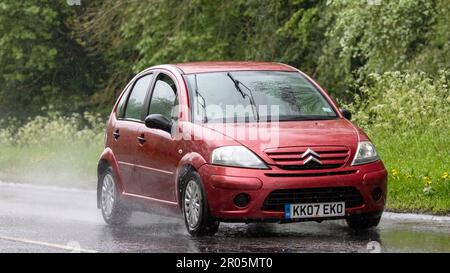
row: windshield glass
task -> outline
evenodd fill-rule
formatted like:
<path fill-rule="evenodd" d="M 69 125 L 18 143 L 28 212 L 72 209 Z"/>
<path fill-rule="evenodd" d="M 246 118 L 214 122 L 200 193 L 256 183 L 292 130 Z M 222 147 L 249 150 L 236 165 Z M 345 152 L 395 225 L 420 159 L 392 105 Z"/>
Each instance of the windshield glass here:
<path fill-rule="evenodd" d="M 187 75 L 186 79 L 190 90 L 192 104 L 192 112 L 195 122 L 222 122 L 243 121 L 247 122 L 260 121 L 270 121 L 277 120 L 281 121 L 327 119 L 338 118 L 332 107 L 322 94 L 306 79 L 300 74 L 296 72 L 258 71 L 240 71 L 237 72 L 203 73 Z"/>

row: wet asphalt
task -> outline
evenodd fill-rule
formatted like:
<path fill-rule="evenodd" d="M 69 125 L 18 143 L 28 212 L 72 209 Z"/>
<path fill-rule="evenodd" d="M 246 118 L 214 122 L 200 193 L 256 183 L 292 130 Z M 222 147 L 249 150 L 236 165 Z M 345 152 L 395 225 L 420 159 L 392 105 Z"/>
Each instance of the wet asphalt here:
<path fill-rule="evenodd" d="M 184 252 L 338 252 L 450 252 L 450 220 L 432 221 L 425 219 L 398 219 L 390 214 L 383 218 L 380 225 L 375 229 L 364 232 L 355 232 L 347 228 L 344 221 L 329 221 L 320 223 L 310 222 L 287 224 L 221 224 L 218 232 L 214 237 L 193 238 L 188 235 L 181 218 L 171 218 L 143 213 L 135 213 L 127 227 L 109 227 L 104 223 L 100 213 L 96 208 L 95 192 L 91 191 L 45 187 L 24 186 L 16 184 L 0 183 L 0 252 Z"/>

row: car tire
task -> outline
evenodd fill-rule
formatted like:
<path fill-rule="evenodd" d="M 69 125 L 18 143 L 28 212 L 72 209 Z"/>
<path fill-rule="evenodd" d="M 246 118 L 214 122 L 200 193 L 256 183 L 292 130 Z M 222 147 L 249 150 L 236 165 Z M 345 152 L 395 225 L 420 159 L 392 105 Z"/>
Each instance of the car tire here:
<path fill-rule="evenodd" d="M 101 182 L 99 189 L 100 193 L 100 207 L 104 221 L 109 225 L 122 225 L 127 223 L 131 215 L 131 210 L 122 204 L 120 199 L 120 195 L 117 188 L 116 178 L 111 167 L 107 167 L 102 173 L 99 178 Z"/>
<path fill-rule="evenodd" d="M 346 219 L 347 225 L 351 228 L 355 230 L 363 230 L 375 227 L 378 225 L 381 219 L 381 216 L 375 216 L 357 215 L 353 215 L 351 216 L 350 216 Z"/>
<path fill-rule="evenodd" d="M 217 232 L 220 223 L 215 218 L 211 216 L 204 188 L 198 173 L 192 170 L 187 176 L 182 186 L 182 197 L 181 202 L 183 215 L 185 220 L 186 228 L 190 235 L 195 236 L 209 236 L 213 235 Z"/>

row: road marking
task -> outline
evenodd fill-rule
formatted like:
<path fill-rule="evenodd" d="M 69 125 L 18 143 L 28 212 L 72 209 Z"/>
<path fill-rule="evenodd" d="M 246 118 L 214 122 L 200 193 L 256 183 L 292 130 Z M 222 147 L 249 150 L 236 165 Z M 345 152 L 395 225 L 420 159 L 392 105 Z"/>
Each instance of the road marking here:
<path fill-rule="evenodd" d="M 20 188 L 31 189 L 49 191 L 69 192 L 82 193 L 94 193 L 97 191 L 95 190 L 83 189 L 58 186 L 44 185 L 38 185 L 27 183 L 17 183 L 0 181 L 0 187 Z"/>
<path fill-rule="evenodd" d="M 30 244 L 31 244 L 53 248 L 66 250 L 75 252 L 92 253 L 97 253 L 97 251 L 80 248 L 76 248 L 68 246 L 69 245 L 64 245 L 52 243 L 40 241 L 26 239 L 22 238 L 18 238 L 0 235 L 0 239 L 5 240 Z"/>

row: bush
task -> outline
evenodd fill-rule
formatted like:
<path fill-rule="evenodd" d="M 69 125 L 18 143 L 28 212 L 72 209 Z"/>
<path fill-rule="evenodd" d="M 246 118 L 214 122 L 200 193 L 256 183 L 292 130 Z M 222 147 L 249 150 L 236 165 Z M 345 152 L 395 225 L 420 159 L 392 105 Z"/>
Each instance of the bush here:
<path fill-rule="evenodd" d="M 362 94 L 355 97 L 355 102 L 348 106 L 354 114 L 354 120 L 359 126 L 363 127 L 372 139 L 390 174 L 388 207 L 393 210 L 421 211 L 425 212 L 444 213 L 450 213 L 450 180 L 449 176 L 450 156 L 450 124 L 447 120 L 450 116 L 450 101 L 449 72 L 443 71 L 434 77 L 430 77 L 423 73 L 391 72 L 383 74 L 371 74 L 368 83 L 361 88 Z"/>
<path fill-rule="evenodd" d="M 320 21 L 326 25 L 323 42 L 322 53 L 319 57 L 317 72 L 319 81 L 326 86 L 335 94 L 341 96 L 343 91 L 353 84 L 361 85 L 370 73 L 382 73 L 390 71 L 411 69 L 417 71 L 424 71 L 432 75 L 441 69 L 450 69 L 449 63 L 450 33 L 448 26 L 450 21 L 448 0 L 423 0 L 379 1 L 380 5 L 370 5 L 366 0 L 356 1 L 330 0 Z"/>
<path fill-rule="evenodd" d="M 19 181 L 31 183 L 54 184 L 70 187 L 93 187 L 95 183 L 97 161 L 102 149 L 105 125 L 105 120 L 101 116 L 88 113 L 82 115 L 76 114 L 66 117 L 50 110 L 47 116 L 38 116 L 28 120 L 24 125 L 18 125 L 15 120 L 3 120 L 0 124 L 9 124 L 0 128 L 0 180 L 7 181 Z"/>
<path fill-rule="evenodd" d="M 355 119 L 358 124 L 366 129 L 377 128 L 403 133 L 424 133 L 430 130 L 443 130 L 448 132 L 450 127 L 450 123 L 446 122 L 450 114 L 450 88 L 449 90 L 450 73 L 443 71 L 434 78 L 430 78 L 424 73 L 412 73 L 390 72 L 381 75 L 377 74 L 370 74 L 368 83 L 361 88 L 362 94 L 355 96 L 355 101 L 351 107 L 355 114 Z"/>

